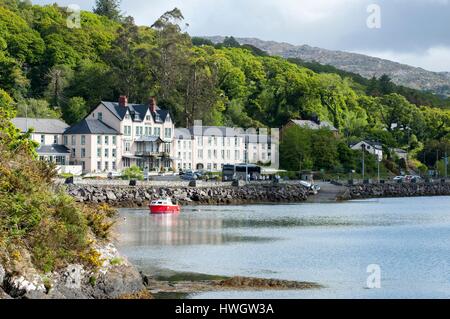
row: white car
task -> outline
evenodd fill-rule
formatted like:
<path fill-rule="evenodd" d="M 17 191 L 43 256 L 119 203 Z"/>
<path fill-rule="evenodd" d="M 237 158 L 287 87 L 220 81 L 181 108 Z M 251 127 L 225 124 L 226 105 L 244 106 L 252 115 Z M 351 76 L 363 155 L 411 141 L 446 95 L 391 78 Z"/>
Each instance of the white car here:
<path fill-rule="evenodd" d="M 403 176 L 397 176 L 393 178 L 393 181 L 402 181 L 406 178 Z"/>

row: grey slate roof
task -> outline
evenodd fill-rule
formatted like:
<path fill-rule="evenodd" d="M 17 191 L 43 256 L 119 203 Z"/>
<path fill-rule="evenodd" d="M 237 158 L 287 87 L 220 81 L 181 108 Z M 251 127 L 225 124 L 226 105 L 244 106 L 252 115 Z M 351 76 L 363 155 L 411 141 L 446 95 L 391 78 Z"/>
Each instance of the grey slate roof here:
<path fill-rule="evenodd" d="M 116 116 L 119 120 L 123 120 L 126 114 L 127 109 L 132 117 L 133 121 L 139 121 L 137 122 L 143 121 L 145 116 L 149 109 L 149 105 L 141 104 L 128 104 L 127 108 L 120 106 L 118 102 L 110 102 L 102 101 L 101 103 Z M 163 110 L 156 106 L 156 113 L 152 113 L 153 119 L 156 123 L 161 123 L 165 121 L 167 116 L 169 113 L 167 110 Z"/>
<path fill-rule="evenodd" d="M 74 125 L 65 131 L 65 134 L 79 135 L 80 134 L 94 134 L 115 135 L 120 135 L 120 133 L 114 129 L 103 122 L 97 119 L 85 119 Z"/>
<path fill-rule="evenodd" d="M 292 122 L 301 127 L 307 128 L 315 130 L 324 129 L 322 128 L 328 129 L 332 131 L 338 131 L 332 124 L 326 121 L 323 121 L 319 124 L 313 121 L 307 120 L 292 120 Z"/>
<path fill-rule="evenodd" d="M 55 144 L 53 145 L 44 145 L 40 146 L 37 150 L 38 155 L 54 155 L 65 156 L 71 153 L 69 149 L 65 146 L 63 145 Z"/>
<path fill-rule="evenodd" d="M 33 128 L 35 133 L 50 134 L 63 134 L 65 130 L 70 126 L 61 120 L 57 119 L 48 119 L 22 118 L 18 117 L 13 119 L 12 118 L 12 123 L 19 129 L 23 132 L 25 132 L 29 129 Z"/>

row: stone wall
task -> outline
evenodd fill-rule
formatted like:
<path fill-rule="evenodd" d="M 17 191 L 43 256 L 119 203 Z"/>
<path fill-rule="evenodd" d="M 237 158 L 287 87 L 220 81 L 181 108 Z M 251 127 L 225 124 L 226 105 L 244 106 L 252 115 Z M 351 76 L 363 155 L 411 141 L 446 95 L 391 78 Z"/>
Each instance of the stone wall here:
<path fill-rule="evenodd" d="M 343 198 L 346 199 L 383 198 L 392 197 L 409 197 L 432 196 L 450 196 L 450 183 L 437 183 L 420 183 L 416 184 L 412 183 L 386 184 L 379 184 L 359 185 L 351 186 L 349 187 L 348 198 Z"/>
<path fill-rule="evenodd" d="M 151 200 L 163 197 L 170 197 L 179 201 L 182 205 L 191 204 L 208 205 L 262 203 L 293 202 L 303 202 L 308 198 L 308 194 L 305 188 L 300 185 L 283 184 L 277 185 L 270 184 L 250 185 L 239 187 L 233 187 L 228 184 L 227 186 L 193 187 L 150 187 L 138 186 L 134 187 L 124 186 L 110 186 L 72 185 L 64 186 L 69 194 L 75 198 L 78 202 L 98 204 L 101 203 L 107 203 L 114 207 L 141 207 L 147 205 Z"/>

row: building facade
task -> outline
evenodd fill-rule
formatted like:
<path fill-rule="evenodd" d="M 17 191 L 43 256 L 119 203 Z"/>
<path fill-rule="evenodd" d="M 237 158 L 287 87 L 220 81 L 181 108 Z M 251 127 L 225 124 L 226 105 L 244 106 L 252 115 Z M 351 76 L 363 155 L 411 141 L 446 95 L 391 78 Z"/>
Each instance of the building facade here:
<path fill-rule="evenodd" d="M 191 128 L 176 128 L 169 112 L 158 107 L 154 98 L 150 99 L 148 104 L 129 104 L 126 96 L 121 96 L 118 102 L 102 102 L 81 121 L 71 127 L 59 120 L 22 119 L 17 118 L 12 121 L 25 132 L 31 127 L 37 128 L 31 137 L 38 142 L 43 142 L 38 150 L 42 160 L 54 161 L 62 165 L 80 166 L 83 173 L 99 173 L 120 172 L 124 169 L 136 165 L 150 172 L 161 172 L 185 170 L 204 170 L 216 172 L 222 170 L 223 165 L 248 163 L 266 165 L 278 162 L 278 140 L 268 136 L 264 130 L 247 132 L 236 128 L 203 126 L 198 123 Z"/>
<path fill-rule="evenodd" d="M 373 155 L 377 156 L 379 162 L 383 160 L 383 148 L 381 144 L 377 142 L 363 140 L 355 144 L 349 145 L 352 150 L 364 150 Z"/>
<path fill-rule="evenodd" d="M 242 130 L 228 127 L 217 127 L 197 125 L 191 128 L 180 128 L 175 130 L 175 141 L 174 145 L 176 166 L 177 170 L 203 170 L 217 172 L 222 170 L 223 165 L 228 164 L 235 164 L 249 163 L 254 164 L 269 165 L 277 161 L 278 143 L 266 134 L 256 134 L 256 132 L 243 132 Z"/>

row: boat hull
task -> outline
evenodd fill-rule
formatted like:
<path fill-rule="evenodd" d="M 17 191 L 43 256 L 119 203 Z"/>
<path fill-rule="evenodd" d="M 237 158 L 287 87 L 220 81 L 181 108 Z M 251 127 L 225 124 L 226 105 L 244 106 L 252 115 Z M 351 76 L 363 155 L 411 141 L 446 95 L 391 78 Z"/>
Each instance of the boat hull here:
<path fill-rule="evenodd" d="M 159 215 L 164 214 L 179 214 L 180 212 L 180 206 L 178 205 L 150 205 L 149 207 L 151 214 L 155 214 Z"/>

